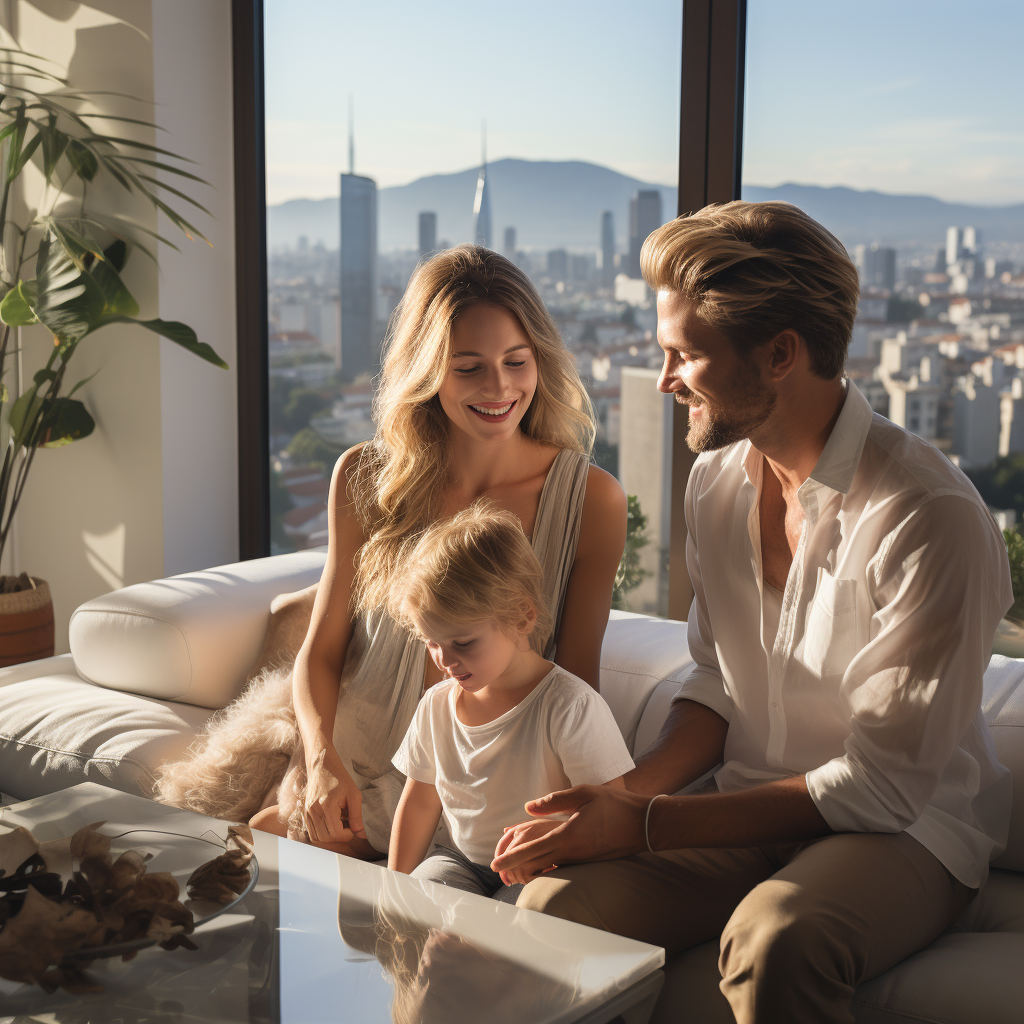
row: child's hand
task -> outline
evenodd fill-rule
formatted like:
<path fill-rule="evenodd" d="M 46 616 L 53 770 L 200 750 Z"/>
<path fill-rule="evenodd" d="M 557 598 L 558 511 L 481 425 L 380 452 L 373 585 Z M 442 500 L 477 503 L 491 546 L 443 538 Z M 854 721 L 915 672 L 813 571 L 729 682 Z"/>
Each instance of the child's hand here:
<path fill-rule="evenodd" d="M 525 822 L 514 826 L 505 827 L 503 835 L 496 847 L 494 855 L 495 859 L 510 849 L 514 849 L 524 843 L 537 839 L 562 825 L 564 821 L 545 819 Z M 557 868 L 558 864 L 552 864 L 548 867 L 536 872 L 528 872 L 524 867 L 498 872 L 504 885 L 525 884 L 534 878 Z"/>

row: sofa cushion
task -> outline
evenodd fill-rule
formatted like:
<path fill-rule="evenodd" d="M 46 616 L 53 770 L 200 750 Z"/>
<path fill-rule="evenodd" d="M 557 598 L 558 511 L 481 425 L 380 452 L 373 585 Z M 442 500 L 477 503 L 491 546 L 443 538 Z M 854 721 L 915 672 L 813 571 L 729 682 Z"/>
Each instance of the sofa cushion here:
<path fill-rule="evenodd" d="M 129 793 L 152 795 L 153 769 L 163 761 L 180 757 L 210 716 L 210 711 L 185 704 L 165 703 L 154 699 L 94 686 L 78 677 L 70 654 L 0 669 L 0 789 L 20 799 L 28 799 L 91 780 Z"/>
<path fill-rule="evenodd" d="M 686 640 L 686 623 L 621 611 L 611 611 L 601 653 L 600 683 L 602 695 L 609 705 L 624 737 L 627 746 L 635 755 L 642 752 L 637 739 L 638 729 L 650 696 L 664 680 L 682 680 L 692 664 Z"/>
<path fill-rule="evenodd" d="M 221 708 L 237 696 L 260 651 L 267 626 L 270 603 L 277 594 L 303 589 L 318 581 L 326 558 L 322 552 L 307 551 L 248 561 L 128 587 L 82 604 L 72 615 L 69 629 L 70 647 L 78 674 L 85 680 L 112 689 L 211 708 Z"/>
<path fill-rule="evenodd" d="M 1010 770 L 1013 777 L 1013 802 L 1006 850 L 992 862 L 997 867 L 1024 871 L 1024 660 L 993 655 L 985 674 L 983 710 L 991 731 L 999 761 Z"/>

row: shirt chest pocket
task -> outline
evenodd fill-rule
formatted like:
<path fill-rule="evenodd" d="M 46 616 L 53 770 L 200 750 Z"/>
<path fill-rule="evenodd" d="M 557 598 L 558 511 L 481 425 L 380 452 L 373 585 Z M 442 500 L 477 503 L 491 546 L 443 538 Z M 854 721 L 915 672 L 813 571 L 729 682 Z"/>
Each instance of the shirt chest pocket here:
<path fill-rule="evenodd" d="M 852 579 L 836 579 L 823 568 L 819 568 L 815 594 L 808 610 L 802 646 L 802 660 L 809 671 L 823 679 L 843 675 L 858 650 L 857 598 L 857 581 Z"/>

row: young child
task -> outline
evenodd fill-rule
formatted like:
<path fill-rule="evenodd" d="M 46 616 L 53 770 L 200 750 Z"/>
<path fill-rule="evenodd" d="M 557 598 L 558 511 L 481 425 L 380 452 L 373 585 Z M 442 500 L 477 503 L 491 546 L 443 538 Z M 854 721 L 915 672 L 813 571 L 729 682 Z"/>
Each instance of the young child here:
<path fill-rule="evenodd" d="M 550 622 L 542 595 L 543 571 L 515 516 L 479 502 L 451 519 L 431 526 L 414 546 L 406 562 L 406 573 L 391 595 L 391 614 L 421 636 L 432 659 L 448 677 L 425 693 L 393 763 L 407 778 L 391 832 L 389 868 L 492 897 L 502 886 L 502 879 L 488 867 L 504 829 L 525 819 L 525 801 L 578 784 L 606 784 L 624 789 L 622 775 L 634 766 L 607 703 L 587 683 L 537 654 Z M 443 813 L 453 847 L 438 847 L 425 859 Z"/>

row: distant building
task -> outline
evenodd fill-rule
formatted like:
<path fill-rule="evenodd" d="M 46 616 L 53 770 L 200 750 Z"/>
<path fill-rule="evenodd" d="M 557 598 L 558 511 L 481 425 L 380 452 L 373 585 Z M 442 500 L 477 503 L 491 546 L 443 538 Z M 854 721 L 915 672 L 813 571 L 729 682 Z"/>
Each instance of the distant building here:
<path fill-rule="evenodd" d="M 418 230 L 419 252 L 420 256 L 424 257 L 437 251 L 437 214 L 433 212 L 420 212 L 418 220 Z"/>
<path fill-rule="evenodd" d="M 630 233 L 627 275 L 631 278 L 641 278 L 640 255 L 643 244 L 648 235 L 662 225 L 662 200 L 660 190 L 640 190 L 630 201 Z"/>
<path fill-rule="evenodd" d="M 609 211 L 604 211 L 601 216 L 600 231 L 600 282 L 603 288 L 613 288 L 616 271 L 615 266 L 615 242 L 613 212 Z"/>
<path fill-rule="evenodd" d="M 513 225 L 505 228 L 504 235 L 504 239 L 503 254 L 511 261 L 515 262 L 517 240 L 516 229 Z"/>
<path fill-rule="evenodd" d="M 341 176 L 340 222 L 340 368 L 351 380 L 364 373 L 375 375 L 381 366 L 375 319 L 377 241 L 377 197 L 375 180 L 366 177 L 344 172 Z"/>
<path fill-rule="evenodd" d="M 547 273 L 549 277 L 556 281 L 567 281 L 569 277 L 569 267 L 568 254 L 565 249 L 556 249 L 548 252 L 547 257 Z"/>
<path fill-rule="evenodd" d="M 855 259 L 860 275 L 860 283 L 863 288 L 894 291 L 896 276 L 896 250 L 875 243 L 869 246 L 861 245 L 855 246 Z"/>
<path fill-rule="evenodd" d="M 667 614 L 669 533 L 671 520 L 671 482 L 673 403 L 672 396 L 659 393 L 656 387 L 659 370 L 627 366 L 622 368 L 620 381 L 619 452 L 619 479 L 627 495 L 636 495 L 642 512 L 647 518 L 646 535 L 650 543 L 640 551 L 641 564 L 650 574 L 627 598 L 629 610 L 662 615 Z"/>
<path fill-rule="evenodd" d="M 486 142 L 484 137 L 481 166 L 479 173 L 473 211 L 473 243 L 491 249 L 492 227 L 490 193 L 487 177 Z"/>

